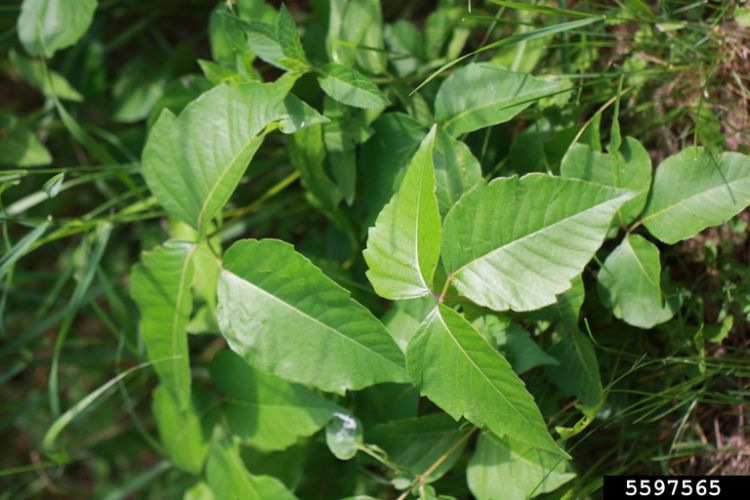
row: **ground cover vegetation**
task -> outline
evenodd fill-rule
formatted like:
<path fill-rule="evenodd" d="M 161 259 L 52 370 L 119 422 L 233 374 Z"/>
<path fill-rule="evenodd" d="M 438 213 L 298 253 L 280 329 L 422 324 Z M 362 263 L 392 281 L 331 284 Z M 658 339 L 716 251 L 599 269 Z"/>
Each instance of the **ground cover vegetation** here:
<path fill-rule="evenodd" d="M 378 0 L 224 1 L 25 0 L 0 6 L 0 213 L 3 247 L 0 270 L 1 497 L 196 498 L 582 498 L 599 496 L 603 474 L 750 474 L 748 432 L 750 280 L 747 206 L 750 202 L 750 6 L 740 1 L 559 1 L 555 2 Z"/>

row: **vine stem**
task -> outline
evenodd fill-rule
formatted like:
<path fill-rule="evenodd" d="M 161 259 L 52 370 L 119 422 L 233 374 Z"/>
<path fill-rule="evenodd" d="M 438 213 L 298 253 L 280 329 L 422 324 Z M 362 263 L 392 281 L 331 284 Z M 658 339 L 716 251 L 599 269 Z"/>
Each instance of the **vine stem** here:
<path fill-rule="evenodd" d="M 442 290 L 441 291 L 439 296 L 438 297 L 438 304 L 443 303 L 443 302 L 451 284 L 454 279 L 454 275 L 450 274 L 447 278 Z"/>

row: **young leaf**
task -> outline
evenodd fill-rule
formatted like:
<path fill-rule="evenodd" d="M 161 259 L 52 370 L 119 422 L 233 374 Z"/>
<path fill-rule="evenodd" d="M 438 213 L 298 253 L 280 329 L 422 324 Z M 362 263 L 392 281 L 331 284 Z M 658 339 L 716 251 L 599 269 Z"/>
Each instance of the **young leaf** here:
<path fill-rule="evenodd" d="M 264 61 L 279 68 L 294 71 L 305 70 L 310 68 L 298 34 L 295 21 L 284 5 L 282 5 L 275 25 L 257 21 L 238 21 L 246 34 L 249 47 Z"/>
<path fill-rule="evenodd" d="M 303 386 L 289 383 L 272 375 L 254 369 L 236 354 L 228 350 L 223 350 L 215 356 L 209 368 L 214 385 L 228 398 L 225 408 L 227 420 L 233 434 L 254 447 L 266 451 L 285 449 L 295 443 L 299 437 L 306 437 L 315 433 L 329 421 L 337 406 Z"/>
<path fill-rule="evenodd" d="M 205 478 L 216 499 L 259 500 L 296 500 L 295 496 L 285 487 L 283 483 L 274 477 L 262 475 L 253 475 L 247 470 L 240 454 L 239 447 L 235 444 L 231 444 L 226 440 L 214 441 L 206 466 Z"/>
<path fill-rule="evenodd" d="M 675 312 L 675 304 L 665 304 L 660 285 L 661 271 L 658 248 L 644 238 L 632 233 L 624 239 L 605 261 L 597 279 L 599 295 L 605 306 L 614 309 L 615 316 L 636 327 L 647 329 L 671 319 Z"/>
<path fill-rule="evenodd" d="M 482 181 L 482 173 L 480 163 L 465 143 L 453 137 L 441 128 L 437 128 L 433 157 L 435 172 L 436 193 L 441 217 L 445 217 L 452 206 L 459 200 L 461 196 Z"/>
<path fill-rule="evenodd" d="M 500 436 L 511 434 L 517 439 L 532 446 L 558 454 L 563 454 L 551 438 L 537 406 L 522 381 L 513 371 L 510 365 L 466 320 L 453 310 L 441 304 L 427 318 L 409 344 L 406 356 L 408 373 L 421 393 L 433 401 L 456 420 L 462 416 L 479 427 L 488 429 Z"/>
<path fill-rule="evenodd" d="M 440 255 L 440 217 L 435 190 L 435 177 L 433 157 L 436 129 L 434 126 L 424 139 L 408 167 L 399 190 L 381 212 L 374 227 L 370 228 L 366 249 L 363 254 L 369 268 L 367 275 L 375 290 L 382 297 L 394 300 L 413 298 L 430 294 L 433 275 Z"/>
<path fill-rule="evenodd" d="M 615 154 L 606 154 L 596 151 L 586 144 L 580 143 L 573 145 L 563 159 L 560 170 L 562 176 L 581 179 L 638 193 L 635 197 L 624 204 L 618 213 L 620 225 L 627 225 L 638 216 L 645 206 L 651 181 L 651 161 L 648 153 L 638 140 L 627 136 Z"/>
<path fill-rule="evenodd" d="M 481 184 L 465 195 L 449 212 L 443 225 L 443 260 L 459 292 L 480 305 L 499 311 L 507 310 L 528 311 L 554 303 L 557 295 L 570 288 L 572 279 L 580 273 L 602 243 L 614 214 L 634 194 L 587 182 L 539 174 L 530 174 L 521 178 L 497 178 L 489 184 Z"/>
<path fill-rule="evenodd" d="M 17 24 L 18 36 L 23 46 L 30 55 L 43 55 L 47 58 L 51 58 L 57 50 L 68 47 L 76 43 L 88 29 L 92 21 L 97 4 L 97 0 L 24 0 L 21 7 L 21 11 Z"/>
<path fill-rule="evenodd" d="M 750 156 L 732 152 L 717 154 L 712 153 L 703 148 L 688 147 L 681 152 L 666 159 L 657 167 L 648 203 L 642 218 L 642 222 L 653 236 L 666 243 L 671 244 L 694 236 L 707 227 L 721 224 L 750 205 Z"/>
<path fill-rule="evenodd" d="M 361 108 L 377 108 L 387 106 L 389 101 L 376 85 L 358 71 L 350 67 L 334 63 L 328 63 L 322 69 L 324 75 L 317 78 L 322 90 L 332 98 L 344 104 Z"/>
<path fill-rule="evenodd" d="M 510 437 L 500 438 L 484 432 L 477 440 L 477 447 L 467 467 L 467 479 L 470 490 L 478 500 L 488 500 L 497 498 L 498 485 L 503 485 L 502 499 L 515 500 L 524 500 L 545 493 L 553 491 L 576 476 L 573 472 L 566 472 L 566 461 L 559 456 L 529 446 Z"/>
<path fill-rule="evenodd" d="M 547 351 L 559 361 L 558 366 L 545 366 L 545 372 L 549 379 L 566 394 L 578 397 L 584 405 L 591 407 L 596 406 L 602 399 L 603 393 L 598 363 L 592 342 L 589 338 L 577 330 L 562 329 L 558 341 Z"/>
<path fill-rule="evenodd" d="M 232 245 L 226 253 L 218 290 L 219 304 L 218 315 L 222 333 L 232 349 L 256 367 L 290 381 L 308 384 L 326 391 L 343 393 L 348 389 L 356 390 L 381 382 L 400 382 L 406 379 L 403 367 L 403 356 L 380 322 L 365 308 L 350 298 L 349 292 L 336 284 L 290 245 L 278 240 L 243 240 Z"/>
<path fill-rule="evenodd" d="M 269 125 L 278 123 L 283 132 L 292 132 L 303 126 L 322 121 L 322 117 L 292 95 L 286 95 L 285 87 L 268 84 L 248 83 L 239 86 L 220 85 L 213 88 L 188 105 L 178 117 L 167 110 L 163 111 L 150 134 L 143 153 L 142 171 L 149 188 L 168 212 L 192 226 L 202 235 L 212 218 L 218 214 L 229 199 L 262 141 Z"/>
<path fill-rule="evenodd" d="M 363 444 L 362 425 L 360 421 L 352 415 L 341 412 L 335 412 L 331 421 L 326 427 L 326 443 L 331 452 L 340 460 L 349 460 L 355 456 Z"/>
<path fill-rule="evenodd" d="M 446 131 L 455 136 L 500 123 L 507 122 L 535 101 L 559 90 L 560 84 L 535 78 L 527 74 L 512 72 L 491 63 L 478 63 L 468 65 L 456 71 L 442 83 L 435 99 L 435 116 L 437 121 Z"/>
<path fill-rule="evenodd" d="M 154 367 L 165 388 L 181 409 L 186 409 L 190 405 L 191 391 L 191 378 L 188 348 L 187 327 L 192 307 L 190 288 L 193 277 L 193 268 L 192 255 L 195 245 L 173 242 L 142 254 L 142 262 L 133 268 L 131 280 L 131 294 L 141 313 L 140 332 L 147 349 L 150 360 L 154 362 Z"/>
<path fill-rule="evenodd" d="M 185 409 L 180 410 L 164 385 L 159 385 L 153 394 L 153 412 L 160 438 L 171 460 L 176 466 L 198 476 L 201 473 L 206 456 L 209 450 L 212 430 L 218 416 L 218 403 L 215 397 L 198 386 L 193 387 L 192 404 Z"/>
<path fill-rule="evenodd" d="M 15 116 L 0 112 L 0 165 L 7 166 L 28 167 L 46 165 L 52 162 L 51 155 L 32 130 L 23 125 Z"/>

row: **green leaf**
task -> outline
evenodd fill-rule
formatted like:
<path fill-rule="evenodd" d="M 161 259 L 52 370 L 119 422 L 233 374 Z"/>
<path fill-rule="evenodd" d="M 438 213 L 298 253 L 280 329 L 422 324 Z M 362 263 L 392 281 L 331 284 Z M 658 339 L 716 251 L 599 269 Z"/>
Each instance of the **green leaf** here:
<path fill-rule="evenodd" d="M 0 165 L 5 166 L 28 167 L 46 165 L 52 162 L 50 153 L 31 130 L 20 122 L 15 116 L 0 112 Z"/>
<path fill-rule="evenodd" d="M 328 54 L 333 62 L 347 66 L 356 66 L 372 74 L 380 74 L 385 72 L 387 61 L 384 47 L 381 4 L 380 0 L 331 0 L 330 5 L 329 25 L 326 43 Z"/>
<path fill-rule="evenodd" d="M 296 64 L 303 66 L 307 66 L 308 64 L 302 43 L 300 39 L 296 24 L 294 19 L 284 4 L 282 2 L 279 11 L 276 28 L 276 35 L 284 55 Z"/>
<path fill-rule="evenodd" d="M 400 113 L 386 113 L 372 123 L 373 135 L 361 148 L 359 158 L 359 168 L 362 177 L 365 216 L 363 223 L 366 227 L 373 225 L 379 213 L 399 187 L 405 170 L 425 135 L 425 128 L 418 122 L 407 115 Z"/>
<path fill-rule="evenodd" d="M 416 332 L 419 326 L 435 307 L 437 299 L 433 296 L 426 296 L 417 299 L 401 301 L 396 301 L 383 317 L 382 320 L 386 328 L 398 345 L 401 350 L 405 352 L 409 341 Z"/>
<path fill-rule="evenodd" d="M 635 197 L 624 204 L 618 214 L 620 224 L 624 226 L 630 223 L 638 216 L 645 206 L 651 181 L 651 161 L 648 153 L 638 140 L 627 136 L 616 154 L 606 154 L 596 151 L 586 144 L 578 143 L 571 147 L 563 159 L 560 172 L 562 176 L 586 180 L 605 185 L 623 189 L 637 193 Z"/>
<path fill-rule="evenodd" d="M 248 472 L 240 455 L 239 448 L 236 444 L 230 444 L 225 439 L 214 442 L 206 467 L 205 478 L 212 492 L 218 499 L 249 500 L 295 500 L 296 498 L 279 480 L 271 476 L 259 475 L 254 475 Z"/>
<path fill-rule="evenodd" d="M 159 385 L 153 394 L 153 405 L 152 410 L 161 441 L 171 460 L 176 466 L 198 476 L 203 469 L 203 465 L 209 450 L 212 431 L 218 416 L 218 401 L 207 391 L 197 386 L 194 387 L 191 405 L 185 409 L 180 409 L 175 403 L 168 390 L 164 385 Z"/>
<path fill-rule="evenodd" d="M 406 469 L 417 477 L 423 475 L 444 456 L 447 456 L 425 479 L 429 482 L 437 480 L 453 467 L 460 457 L 472 431 L 472 426 L 460 426 L 446 413 L 434 413 L 428 415 L 394 421 L 378 425 L 365 431 L 366 441 L 376 445 L 385 452 L 390 461 Z"/>
<path fill-rule="evenodd" d="M 249 47 L 262 59 L 268 63 L 280 68 L 293 71 L 307 70 L 310 66 L 308 62 L 298 34 L 295 21 L 284 5 L 282 4 L 275 26 L 267 23 L 255 21 L 237 21 L 245 31 Z"/>
<path fill-rule="evenodd" d="M 384 33 L 384 38 L 389 50 L 389 62 L 394 67 L 396 75 L 400 77 L 408 76 L 416 72 L 421 64 L 424 57 L 423 35 L 417 27 L 411 22 L 405 19 L 399 19 L 394 23 L 385 26 Z"/>
<path fill-rule="evenodd" d="M 344 104 L 361 108 L 377 108 L 389 105 L 389 101 L 376 85 L 358 71 L 350 67 L 334 63 L 328 63 L 322 69 L 323 75 L 318 77 L 318 81 L 322 90 L 332 98 Z"/>
<path fill-rule="evenodd" d="M 510 433 L 515 438 L 536 447 L 559 454 L 563 453 L 552 440 L 533 397 L 528 393 L 523 382 L 513 371 L 509 363 L 460 315 L 441 303 L 427 318 L 409 344 L 406 356 L 408 373 L 421 393 L 438 405 L 456 420 L 463 416 L 478 427 L 488 429 L 500 436 Z"/>
<path fill-rule="evenodd" d="M 586 406 L 593 407 L 601 402 L 603 395 L 599 366 L 593 344 L 589 338 L 577 330 L 561 330 L 556 343 L 548 350 L 549 354 L 555 357 L 560 363 L 556 366 L 545 366 L 545 372 L 549 379 L 566 394 L 578 397 Z"/>
<path fill-rule="evenodd" d="M 465 143 L 453 137 L 441 128 L 437 128 L 433 158 L 435 171 L 436 193 L 438 200 L 441 217 L 445 217 L 454 204 L 458 201 L 463 194 L 478 184 L 482 182 L 482 175 L 481 166 L 479 162 Z"/>
<path fill-rule="evenodd" d="M 83 100 L 83 96 L 71 85 L 65 77 L 55 71 L 48 68 L 45 71 L 44 62 L 34 60 L 21 56 L 12 49 L 9 53 L 9 60 L 18 72 L 22 80 L 39 91 L 47 97 L 58 97 L 59 99 L 79 102 Z"/>
<path fill-rule="evenodd" d="M 301 179 L 303 184 L 315 199 L 314 204 L 332 212 L 336 210 L 343 197 L 341 191 L 327 173 L 325 167 L 326 153 L 321 125 L 316 124 L 303 129 L 291 136 L 290 144 L 288 144 L 289 156 L 293 166 L 300 172 Z"/>
<path fill-rule="evenodd" d="M 502 485 L 502 498 L 510 500 L 525 500 L 554 490 L 574 478 L 575 474 L 567 471 L 565 460 L 554 454 L 528 446 L 509 437 L 501 438 L 488 434 L 482 434 L 477 441 L 477 447 L 467 467 L 467 479 L 470 490 L 478 500 L 497 499 L 498 486 Z"/>
<path fill-rule="evenodd" d="M 228 350 L 223 350 L 215 356 L 209 368 L 212 380 L 220 392 L 226 396 L 225 414 L 232 433 L 247 443 L 258 449 L 268 451 L 285 449 L 295 443 L 298 438 L 312 435 L 325 425 L 330 419 L 337 406 L 303 386 L 286 382 L 272 375 L 264 373 L 252 367 L 236 354 Z"/>
<path fill-rule="evenodd" d="M 140 263 L 133 267 L 131 279 L 131 294 L 141 313 L 139 327 L 142 338 L 146 346 L 150 360 L 154 362 L 154 368 L 166 389 L 181 409 L 185 409 L 189 406 L 191 398 L 191 376 L 188 347 L 187 328 L 192 307 L 190 288 L 193 277 L 193 267 L 192 254 L 196 246 L 179 242 L 169 242 L 163 246 L 151 251 L 143 252 Z"/>
<path fill-rule="evenodd" d="M 666 159 L 657 167 L 648 203 L 642 218 L 642 222 L 653 236 L 666 243 L 671 244 L 694 236 L 707 227 L 721 224 L 750 205 L 750 157 L 739 153 L 729 152 L 714 154 L 705 149 L 691 147 Z"/>
<path fill-rule="evenodd" d="M 607 257 L 597 277 L 598 291 L 604 305 L 613 309 L 616 316 L 629 324 L 640 328 L 649 329 L 672 318 L 675 313 L 676 304 L 665 303 L 660 286 L 661 268 L 658 248 L 640 235 L 632 234 L 625 237 L 618 247 Z"/>
<path fill-rule="evenodd" d="M 354 457 L 363 444 L 362 425 L 358 419 L 352 415 L 342 412 L 335 412 L 331 420 L 326 427 L 326 443 L 331 452 L 340 460 L 348 460 Z"/>
<path fill-rule="evenodd" d="M 435 116 L 437 121 L 446 131 L 455 136 L 508 121 L 534 102 L 559 90 L 560 84 L 535 78 L 527 74 L 512 72 L 491 63 L 473 63 L 459 69 L 444 81 L 439 90 L 435 99 Z"/>
<path fill-rule="evenodd" d="M 363 254 L 368 267 L 367 276 L 379 296 L 393 300 L 413 298 L 430 294 L 433 275 L 440 256 L 440 217 L 435 189 L 435 176 L 433 157 L 436 130 L 434 126 L 424 139 L 408 167 L 399 190 L 381 212 L 368 234 L 367 247 Z"/>
<path fill-rule="evenodd" d="M 373 137 L 360 149 L 360 169 L 363 181 L 366 216 L 363 224 L 368 227 L 373 225 L 377 216 L 399 187 L 406 169 L 424 137 L 427 130 L 418 122 L 409 116 L 398 113 L 386 113 L 371 124 L 374 131 Z M 449 210 L 462 195 L 482 180 L 481 167 L 478 161 L 464 143 L 454 138 L 438 127 L 436 135 L 433 157 L 435 173 L 436 195 L 438 200 L 441 216 L 445 216 Z"/>
<path fill-rule="evenodd" d="M 142 170 L 149 188 L 168 212 L 195 228 L 203 235 L 212 218 L 218 214 L 229 199 L 262 141 L 270 125 L 277 123 L 283 131 L 289 133 L 325 119 L 295 97 L 285 94 L 286 88 L 279 85 L 252 83 L 235 86 L 218 85 L 188 105 L 178 117 L 167 110 L 163 111 L 151 132 L 143 152 Z"/>
<path fill-rule="evenodd" d="M 208 485 L 204 482 L 198 482 L 184 492 L 182 500 L 216 500 L 216 498 Z"/>
<path fill-rule="evenodd" d="M 514 371 L 519 374 L 541 365 L 558 365 L 557 360 L 544 352 L 525 329 L 519 325 L 492 315 L 485 315 L 473 322 L 473 326 L 486 338 L 490 338 L 498 347 L 512 366 Z"/>
<path fill-rule="evenodd" d="M 323 125 L 323 138 L 328 157 L 328 163 L 338 188 L 344 196 L 347 203 L 351 205 L 355 194 L 357 173 L 356 166 L 356 149 L 357 145 L 367 140 L 373 132 L 369 125 L 382 110 L 382 106 L 370 109 L 353 108 L 342 104 L 327 96 L 324 100 L 324 113 L 331 121 Z"/>
<path fill-rule="evenodd" d="M 557 295 L 571 288 L 571 280 L 580 273 L 602 243 L 615 213 L 634 194 L 587 182 L 539 174 L 530 174 L 523 177 L 499 178 L 488 184 L 481 184 L 465 195 L 449 212 L 443 226 L 443 260 L 459 292 L 478 304 L 499 311 L 507 310 L 530 311 L 554 303 Z"/>
<path fill-rule="evenodd" d="M 410 383 L 399 384 L 391 383 L 384 383 L 366 388 L 357 393 L 357 410 L 362 419 L 366 430 L 377 423 L 414 417 L 418 412 L 420 397 L 418 390 Z"/>
<path fill-rule="evenodd" d="M 278 240 L 243 240 L 232 245 L 226 253 L 224 265 L 218 288 L 219 304 L 218 315 L 222 333 L 232 349 L 256 367 L 290 381 L 308 384 L 326 391 L 343 393 L 348 389 L 356 390 L 381 382 L 399 382 L 407 380 L 403 369 L 403 356 L 380 322 L 366 309 L 351 298 L 349 292 L 336 284 L 290 245 Z"/>
<path fill-rule="evenodd" d="M 56 51 L 73 45 L 81 38 L 88 29 L 92 21 L 97 5 L 97 0 L 24 0 L 21 9 L 17 24 L 18 36 L 23 46 L 30 55 L 43 55 L 48 58 L 52 57 Z"/>
<path fill-rule="evenodd" d="M 577 328 L 580 312 L 585 296 L 585 290 L 582 275 L 579 275 L 571 281 L 572 285 L 570 289 L 557 296 L 556 303 L 539 310 L 530 313 L 530 317 L 543 321 L 550 321 L 564 324 L 567 327 Z"/>

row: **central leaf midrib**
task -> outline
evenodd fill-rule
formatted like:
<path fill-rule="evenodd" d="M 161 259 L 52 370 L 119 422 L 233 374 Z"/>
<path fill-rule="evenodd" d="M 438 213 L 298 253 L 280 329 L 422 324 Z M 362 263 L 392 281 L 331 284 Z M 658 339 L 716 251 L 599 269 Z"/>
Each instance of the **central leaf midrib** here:
<path fill-rule="evenodd" d="M 202 220 L 205 214 L 205 211 L 212 200 L 214 193 L 225 177 L 231 170 L 242 153 L 247 150 L 250 145 L 256 140 L 261 141 L 264 139 L 265 135 L 262 130 L 253 135 L 250 139 L 246 141 L 228 163 L 217 178 L 207 194 L 202 204 L 198 214 L 196 222 L 197 228 L 200 232 L 201 228 Z"/>
<path fill-rule="evenodd" d="M 430 290 L 423 273 L 419 259 L 420 250 L 419 243 L 419 236 L 421 216 L 421 208 L 422 190 L 425 174 L 423 165 L 420 169 L 420 174 L 417 193 L 416 213 L 414 230 L 415 252 L 414 256 L 415 262 L 415 266 L 419 280 L 422 286 L 426 291 Z M 430 157 L 432 157 L 432 148 L 430 148 Z"/>
<path fill-rule="evenodd" d="M 225 271 L 238 279 L 243 285 L 245 284 L 261 292 L 287 308 L 293 311 L 298 315 L 323 327 L 323 328 L 332 332 L 343 338 L 369 353 L 373 354 L 400 368 L 398 364 L 384 356 L 384 355 L 373 350 L 349 336 L 299 309 L 293 305 L 283 300 L 270 292 L 239 276 L 225 269 Z"/>
<path fill-rule="evenodd" d="M 185 279 L 187 274 L 187 270 L 191 262 L 193 253 L 197 247 L 194 244 L 189 251 L 185 253 L 185 258 L 180 269 L 180 279 L 178 285 L 178 292 L 176 296 L 175 309 L 172 317 L 171 328 L 171 342 L 172 352 L 176 353 L 178 338 L 180 336 L 176 327 L 181 314 L 180 307 L 185 291 L 189 293 L 190 283 L 185 286 Z M 184 375 L 179 368 L 179 363 L 184 356 L 180 355 L 173 357 L 172 365 L 178 384 L 178 389 L 182 386 Z M 189 370 L 189 359 L 188 362 L 188 372 Z"/>
<path fill-rule="evenodd" d="M 536 429 L 536 426 L 524 415 L 520 411 L 515 405 L 513 405 L 503 393 L 474 361 L 468 354 L 448 326 L 438 308 L 436 308 L 435 313 L 451 339 L 456 345 L 464 356 L 476 370 L 501 397 L 511 409 L 521 417 L 532 429 Z"/>

